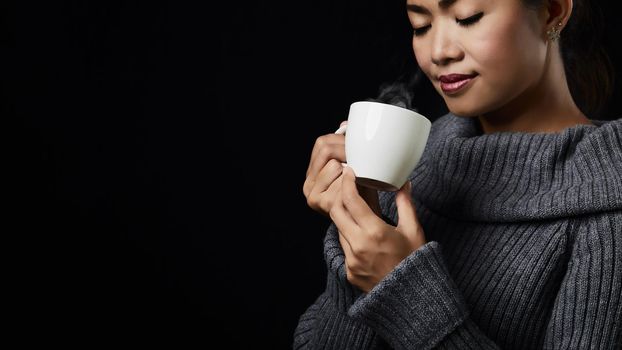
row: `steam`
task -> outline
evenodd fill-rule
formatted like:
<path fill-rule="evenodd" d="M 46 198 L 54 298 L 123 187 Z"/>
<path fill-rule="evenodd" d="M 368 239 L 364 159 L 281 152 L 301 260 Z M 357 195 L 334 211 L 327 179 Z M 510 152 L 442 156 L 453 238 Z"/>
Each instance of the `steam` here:
<path fill-rule="evenodd" d="M 390 104 L 416 111 L 418 110 L 413 105 L 413 92 L 416 84 L 420 81 L 422 74 L 420 70 L 418 70 L 413 74 L 400 78 L 393 82 L 387 83 L 383 83 L 380 87 L 378 97 L 374 99 L 368 99 L 371 101 Z"/>

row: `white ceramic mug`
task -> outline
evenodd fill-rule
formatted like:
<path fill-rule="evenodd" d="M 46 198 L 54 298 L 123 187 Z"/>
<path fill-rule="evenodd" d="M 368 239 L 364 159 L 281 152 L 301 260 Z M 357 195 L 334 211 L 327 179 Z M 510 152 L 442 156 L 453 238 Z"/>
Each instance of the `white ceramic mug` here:
<path fill-rule="evenodd" d="M 347 123 L 336 131 L 336 133 L 345 133 L 345 140 L 346 162 L 353 170 L 356 177 L 357 184 L 383 191 L 396 191 L 402 187 L 419 161 L 426 145 L 432 122 L 422 115 L 412 110 L 389 104 L 370 101 L 359 101 L 351 104 L 349 111 Z"/>

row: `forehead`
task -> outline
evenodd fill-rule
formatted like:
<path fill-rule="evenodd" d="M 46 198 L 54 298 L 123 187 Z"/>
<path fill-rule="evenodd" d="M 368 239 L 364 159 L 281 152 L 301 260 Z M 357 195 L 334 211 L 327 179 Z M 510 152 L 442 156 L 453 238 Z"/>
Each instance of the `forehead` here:
<path fill-rule="evenodd" d="M 410 4 L 419 5 L 431 5 L 436 4 L 441 8 L 447 8 L 454 4 L 455 3 L 459 1 L 457 0 L 407 0 L 407 5 L 412 5 Z"/>
<path fill-rule="evenodd" d="M 434 7 L 436 4 L 440 9 L 445 10 L 451 7 L 455 3 L 460 0 L 408 0 L 406 4 L 407 10 L 411 12 L 425 14 L 430 14 L 429 8 Z"/>
<path fill-rule="evenodd" d="M 465 6 L 468 7 L 480 7 L 485 6 L 489 8 L 500 6 L 504 6 L 510 3 L 522 3 L 522 0 L 506 0 L 508 1 L 500 0 L 406 0 L 406 8 L 409 12 L 425 14 L 429 15 L 438 8 L 442 11 L 445 11 L 453 7 L 457 4 L 461 7 Z"/>

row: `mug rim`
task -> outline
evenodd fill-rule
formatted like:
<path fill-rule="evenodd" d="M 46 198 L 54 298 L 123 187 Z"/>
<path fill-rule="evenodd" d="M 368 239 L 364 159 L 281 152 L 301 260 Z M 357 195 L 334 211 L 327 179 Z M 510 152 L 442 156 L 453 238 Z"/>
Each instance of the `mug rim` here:
<path fill-rule="evenodd" d="M 372 101 L 356 101 L 352 103 L 351 102 L 350 108 L 355 105 L 360 104 L 375 104 L 383 106 L 387 106 L 390 108 L 394 108 L 405 111 L 411 112 L 412 114 L 420 119 L 427 121 L 428 125 L 428 127 L 431 126 L 432 121 L 420 113 L 414 110 L 407 108 L 388 103 L 384 102 Z"/>

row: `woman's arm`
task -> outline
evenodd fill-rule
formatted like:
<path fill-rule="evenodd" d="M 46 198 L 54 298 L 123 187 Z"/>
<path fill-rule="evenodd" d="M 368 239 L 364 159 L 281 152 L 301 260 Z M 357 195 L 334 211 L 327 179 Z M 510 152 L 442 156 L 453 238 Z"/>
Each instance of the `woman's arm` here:
<path fill-rule="evenodd" d="M 435 242 L 430 242 L 410 256 L 368 294 L 362 296 L 349 308 L 349 315 L 373 328 L 395 349 L 428 349 L 433 348 L 456 349 L 472 348 L 483 349 L 498 347 L 468 318 L 468 311 L 460 292 L 453 282 L 446 268 L 440 246 Z M 543 345 L 547 349 L 614 349 L 621 346 L 620 341 L 622 310 L 622 213 L 618 212 L 578 219 L 567 272 L 556 297 Z"/>
<path fill-rule="evenodd" d="M 459 289 L 455 285 L 446 268 L 440 245 L 435 242 L 429 242 L 410 256 L 369 293 L 365 294 L 348 283 L 344 271 L 345 260 L 336 229 L 333 225 L 325 238 L 325 257 L 330 274 L 325 292 L 301 318 L 296 333 L 296 348 L 315 348 L 368 349 L 385 348 L 387 342 L 393 349 L 429 349 L 433 348 L 454 349 L 494 349 L 498 347 L 471 319 Z M 552 349 L 577 348 L 613 349 L 620 344 L 622 309 L 622 213 L 612 213 L 581 219 L 575 230 L 567 271 L 556 298 L 542 347 Z"/>
<path fill-rule="evenodd" d="M 330 226 L 324 240 L 324 258 L 328 269 L 326 289 L 299 319 L 294 335 L 294 349 L 384 349 L 388 348 L 385 342 L 367 325 L 348 316 L 347 312 L 349 308 L 362 292 L 347 282 L 344 266 L 344 255 L 339 243 L 338 233 L 334 225 Z"/>

